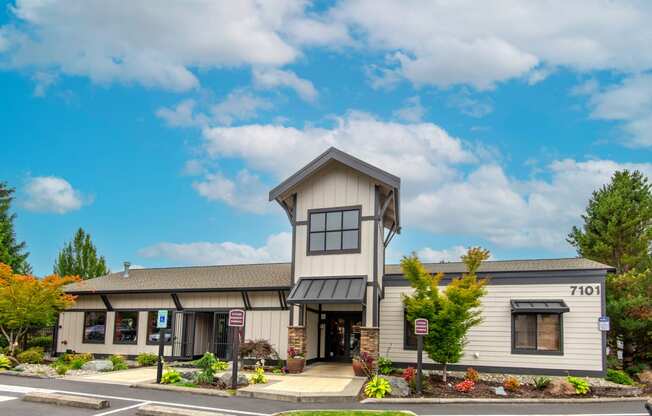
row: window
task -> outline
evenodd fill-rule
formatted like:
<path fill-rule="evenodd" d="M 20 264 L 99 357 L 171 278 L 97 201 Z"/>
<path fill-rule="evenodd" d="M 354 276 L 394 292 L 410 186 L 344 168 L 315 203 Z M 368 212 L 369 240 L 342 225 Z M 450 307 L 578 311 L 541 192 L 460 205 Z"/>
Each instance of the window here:
<path fill-rule="evenodd" d="M 308 250 L 308 254 L 329 254 L 359 252 L 360 228 L 360 208 L 353 209 L 320 210 L 309 212 L 309 227 Z"/>
<path fill-rule="evenodd" d="M 115 313 L 114 344 L 137 344 L 138 326 L 138 311 L 116 311 Z"/>
<path fill-rule="evenodd" d="M 102 311 L 90 311 L 84 313 L 83 343 L 105 343 L 106 316 L 106 312 Z"/>
<path fill-rule="evenodd" d="M 408 322 L 406 310 L 404 313 L 404 345 L 403 350 L 417 350 L 417 337 L 414 333 L 414 323 L 409 321 Z"/>
<path fill-rule="evenodd" d="M 512 316 L 512 353 L 541 354 L 562 354 L 562 314 L 558 313 L 514 313 Z"/>
<path fill-rule="evenodd" d="M 157 326 L 158 311 L 148 311 L 147 338 L 147 344 L 159 344 L 160 336 L 160 330 Z M 168 311 L 168 316 L 166 329 L 164 337 L 165 337 L 164 342 L 170 345 L 172 336 L 170 329 L 171 329 L 171 323 L 172 311 Z"/>

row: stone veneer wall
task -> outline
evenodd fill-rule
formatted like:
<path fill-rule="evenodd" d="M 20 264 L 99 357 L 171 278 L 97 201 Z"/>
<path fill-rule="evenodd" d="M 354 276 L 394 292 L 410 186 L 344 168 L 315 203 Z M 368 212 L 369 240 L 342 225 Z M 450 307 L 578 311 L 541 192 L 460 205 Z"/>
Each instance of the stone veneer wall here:
<path fill-rule="evenodd" d="M 361 334 L 360 349 L 360 353 L 365 352 L 374 358 L 374 360 L 377 360 L 379 356 L 379 328 L 373 327 L 360 327 Z"/>
<path fill-rule="evenodd" d="M 305 357 L 306 351 L 305 330 L 305 326 L 288 326 L 288 350 L 290 347 L 294 348 L 297 352 L 301 352 Z"/>

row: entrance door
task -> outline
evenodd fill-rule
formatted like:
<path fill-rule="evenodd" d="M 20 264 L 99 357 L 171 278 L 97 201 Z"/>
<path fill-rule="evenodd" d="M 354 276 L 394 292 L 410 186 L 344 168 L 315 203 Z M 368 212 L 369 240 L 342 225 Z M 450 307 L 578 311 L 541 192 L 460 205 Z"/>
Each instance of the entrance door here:
<path fill-rule="evenodd" d="M 326 324 L 326 356 L 327 360 L 338 361 L 349 361 L 355 356 L 359 354 L 360 342 L 361 313 L 327 313 Z"/>
<path fill-rule="evenodd" d="M 215 312 L 214 315 L 213 338 L 212 336 L 213 346 L 212 350 L 215 356 L 223 360 L 230 360 L 230 344 L 229 340 L 228 313 L 224 312 Z"/>
<path fill-rule="evenodd" d="M 195 312 L 185 312 L 175 312 L 173 322 L 173 336 L 172 357 L 179 359 L 192 359 L 193 355 L 195 331 Z"/>

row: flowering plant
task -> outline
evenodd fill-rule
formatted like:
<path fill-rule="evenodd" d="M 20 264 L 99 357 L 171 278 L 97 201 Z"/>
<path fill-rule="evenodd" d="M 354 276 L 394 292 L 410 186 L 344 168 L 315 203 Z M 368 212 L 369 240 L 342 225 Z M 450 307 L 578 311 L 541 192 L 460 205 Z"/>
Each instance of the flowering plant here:
<path fill-rule="evenodd" d="M 406 382 L 411 383 L 413 382 L 416 376 L 416 369 L 413 367 L 408 367 L 403 370 L 402 377 Z"/>
<path fill-rule="evenodd" d="M 467 379 L 459 383 L 454 386 L 455 390 L 459 392 L 467 393 L 474 390 L 475 386 L 475 382 L 469 379 Z"/>
<path fill-rule="evenodd" d="M 288 358 L 295 359 L 303 359 L 304 357 L 303 353 L 302 353 L 294 348 L 295 347 L 289 347 L 287 351 L 287 354 Z"/>

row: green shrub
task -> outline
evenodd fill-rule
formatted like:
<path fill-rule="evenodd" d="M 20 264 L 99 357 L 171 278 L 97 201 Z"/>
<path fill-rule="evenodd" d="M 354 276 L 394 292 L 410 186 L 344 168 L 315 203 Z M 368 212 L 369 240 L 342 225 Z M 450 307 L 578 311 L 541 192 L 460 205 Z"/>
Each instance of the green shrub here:
<path fill-rule="evenodd" d="M 219 360 L 216 359 L 213 353 L 207 352 L 199 359 L 194 361 L 194 365 L 200 369 L 201 371 L 195 374 L 195 379 L 194 381 L 198 384 L 210 384 L 213 382 L 215 370 L 214 367 Z"/>
<path fill-rule="evenodd" d="M 619 384 L 626 385 L 632 385 L 635 383 L 630 376 L 625 372 L 620 370 L 608 369 L 607 372 L 606 380 Z"/>
<path fill-rule="evenodd" d="M 44 358 L 44 353 L 42 348 L 38 347 L 34 347 L 26 350 L 17 355 L 17 360 L 21 363 L 35 364 L 39 364 L 43 362 Z"/>
<path fill-rule="evenodd" d="M 0 370 L 12 369 L 12 363 L 10 359 L 5 355 L 4 354 L 0 354 Z"/>
<path fill-rule="evenodd" d="M 386 357 L 379 357 L 377 363 L 378 368 L 378 372 L 383 375 L 388 375 L 392 373 L 393 371 L 393 364 L 392 360 Z"/>
<path fill-rule="evenodd" d="M 372 398 L 384 398 L 386 394 L 391 393 L 392 390 L 389 381 L 383 378 L 375 376 L 366 384 L 364 391 L 366 396 Z"/>
<path fill-rule="evenodd" d="M 53 366 L 57 374 L 62 376 L 66 374 L 69 369 L 70 368 L 66 365 L 62 364 L 58 364 Z"/>
<path fill-rule="evenodd" d="M 63 360 L 66 362 L 71 362 L 75 360 L 79 360 L 83 361 L 83 363 L 93 360 L 94 356 L 90 353 L 75 353 L 69 354 L 67 353 L 63 355 Z"/>
<path fill-rule="evenodd" d="M 121 355 L 113 355 L 109 357 L 109 359 L 113 364 L 113 371 L 125 370 L 129 368 L 124 357 Z"/>
<path fill-rule="evenodd" d="M 157 364 L 158 362 L 158 355 L 153 353 L 139 353 L 136 358 L 136 362 L 141 366 L 152 366 Z"/>
<path fill-rule="evenodd" d="M 550 378 L 546 377 L 535 377 L 533 381 L 534 381 L 535 388 L 539 390 L 543 390 L 550 384 L 551 380 Z"/>
<path fill-rule="evenodd" d="M 182 380 L 180 373 L 173 369 L 168 368 L 162 375 L 161 379 L 161 383 L 164 384 L 173 384 L 181 382 Z"/>
<path fill-rule="evenodd" d="M 250 375 L 249 381 L 253 384 L 264 384 L 268 382 L 268 380 L 264 372 L 264 368 L 260 366 L 256 366 L 255 372 L 251 377 Z"/>
<path fill-rule="evenodd" d="M 583 395 L 587 394 L 590 390 L 590 386 L 587 380 L 583 378 L 578 377 L 568 376 L 567 381 L 573 385 L 577 394 Z"/>
<path fill-rule="evenodd" d="M 216 359 L 216 361 L 212 366 L 214 372 L 220 372 L 224 371 L 228 369 L 229 363 L 225 361 L 219 360 L 221 359 Z"/>
<path fill-rule="evenodd" d="M 80 370 L 87 361 L 86 362 L 83 358 L 79 357 L 80 358 L 75 358 L 70 361 L 69 363 L 69 367 L 72 369 L 76 370 Z"/>
<path fill-rule="evenodd" d="M 53 341 L 52 336 L 39 336 L 31 338 L 30 338 L 27 343 L 27 347 L 29 348 L 36 347 L 40 347 L 44 349 L 44 350 L 48 350 L 51 348 L 52 344 Z"/>

